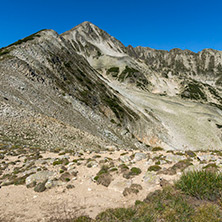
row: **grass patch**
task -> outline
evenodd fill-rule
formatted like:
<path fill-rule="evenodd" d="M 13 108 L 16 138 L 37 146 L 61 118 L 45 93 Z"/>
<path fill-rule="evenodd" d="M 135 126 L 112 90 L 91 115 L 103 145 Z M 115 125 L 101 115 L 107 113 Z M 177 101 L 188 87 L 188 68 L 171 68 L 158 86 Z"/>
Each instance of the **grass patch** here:
<path fill-rule="evenodd" d="M 148 194 L 144 201 L 136 201 L 134 206 L 128 208 L 124 208 L 108 209 L 103 212 L 99 213 L 93 221 L 93 219 L 90 221 L 115 222 L 155 222 L 159 221 L 168 222 L 217 222 L 222 221 L 222 215 L 220 207 L 216 204 L 208 201 L 209 200 L 204 201 L 196 199 L 193 195 L 190 196 L 185 194 L 180 190 L 175 189 L 172 185 L 163 189 L 164 190 L 157 190 L 152 193 Z M 200 179 L 202 179 L 204 184 L 206 178 L 204 177 Z"/>
<path fill-rule="evenodd" d="M 109 222 L 124 221 L 130 221 L 135 214 L 136 214 L 136 210 L 131 208 L 119 208 L 115 209 L 109 209 L 104 212 L 101 213 L 96 217 L 96 221 L 105 221 Z"/>
<path fill-rule="evenodd" d="M 193 165 L 190 161 L 192 160 L 189 159 L 184 159 L 186 160 L 181 160 L 175 164 L 171 167 L 173 171 L 174 170 L 181 170 L 182 171 L 188 167 L 188 166 Z"/>
<path fill-rule="evenodd" d="M 152 151 L 163 151 L 164 149 L 160 147 L 156 147 L 152 148 Z"/>
<path fill-rule="evenodd" d="M 11 50 L 5 49 L 0 49 L 0 56 L 2 56 L 8 54 L 10 51 Z"/>
<path fill-rule="evenodd" d="M 119 73 L 119 67 L 112 67 L 107 70 L 107 74 L 112 73 Z"/>
<path fill-rule="evenodd" d="M 214 172 L 203 170 L 201 171 L 191 171 L 183 174 L 179 180 L 175 183 L 176 187 L 183 191 L 183 192 L 187 194 L 195 197 L 199 199 L 202 199 L 214 201 L 220 198 L 221 198 L 222 188 L 222 174 L 218 174 Z"/>
<path fill-rule="evenodd" d="M 207 169 L 211 168 L 218 169 L 219 167 L 214 163 L 211 163 L 207 164 L 207 165 L 203 167 L 203 169 Z"/>
<path fill-rule="evenodd" d="M 160 170 L 162 168 L 158 165 L 152 165 L 154 166 L 150 166 L 148 169 L 148 171 L 155 171 L 156 172 Z"/>
<path fill-rule="evenodd" d="M 67 165 L 69 163 L 68 159 L 64 158 L 65 159 L 57 159 L 53 162 L 53 166 L 59 165 L 62 164 Z"/>
<path fill-rule="evenodd" d="M 198 207 L 195 215 L 192 216 L 191 219 L 192 222 L 221 222 L 222 216 L 222 215 L 218 207 L 218 206 L 211 204 L 206 204 L 206 205 Z"/>
<path fill-rule="evenodd" d="M 121 104 L 120 100 L 116 97 L 114 96 L 113 98 L 106 96 L 105 97 L 104 95 L 103 100 L 105 103 L 106 104 L 108 105 L 115 114 L 118 119 L 123 119 L 124 114 L 125 112 L 123 108 L 118 104 Z"/>
<path fill-rule="evenodd" d="M 122 82 L 123 81 L 127 78 L 135 77 L 136 79 L 136 73 L 139 73 L 139 71 L 133 68 L 126 66 L 125 68 L 120 75 L 119 74 L 118 80 Z"/>
<path fill-rule="evenodd" d="M 44 30 L 44 29 L 39 31 L 38 32 L 31 35 L 22 39 L 15 42 L 9 45 L 10 46 L 14 45 L 18 45 L 24 43 L 28 41 L 33 40 L 37 37 L 41 37 L 40 33 L 39 35 L 38 33 L 39 33 Z"/>
<path fill-rule="evenodd" d="M 138 175 L 142 173 L 140 172 L 142 172 L 140 168 L 134 167 L 132 167 L 130 171 L 130 174 L 133 175 Z"/>
<path fill-rule="evenodd" d="M 207 101 L 207 97 L 203 91 L 203 87 L 199 84 L 195 82 L 191 83 L 188 83 L 181 95 L 182 98 L 185 98 L 197 100 L 201 99 L 205 101 Z"/>

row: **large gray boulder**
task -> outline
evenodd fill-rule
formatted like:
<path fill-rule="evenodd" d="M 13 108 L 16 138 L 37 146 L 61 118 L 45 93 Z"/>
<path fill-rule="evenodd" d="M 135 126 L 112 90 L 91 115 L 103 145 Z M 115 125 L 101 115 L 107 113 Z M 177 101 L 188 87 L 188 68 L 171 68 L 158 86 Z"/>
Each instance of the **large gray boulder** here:
<path fill-rule="evenodd" d="M 50 178 L 51 180 L 54 179 L 56 177 L 56 173 L 51 171 L 42 171 L 38 172 L 29 176 L 28 178 L 27 176 L 25 183 L 26 181 L 26 187 L 29 188 L 33 187 L 37 184 L 47 182 Z"/>

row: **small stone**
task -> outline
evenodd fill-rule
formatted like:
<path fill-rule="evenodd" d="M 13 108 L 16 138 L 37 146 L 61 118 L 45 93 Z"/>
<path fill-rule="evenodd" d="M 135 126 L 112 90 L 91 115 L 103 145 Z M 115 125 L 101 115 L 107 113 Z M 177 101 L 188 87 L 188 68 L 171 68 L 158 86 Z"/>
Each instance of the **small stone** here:
<path fill-rule="evenodd" d="M 129 156 L 123 155 L 125 156 L 120 156 L 120 160 L 125 163 L 126 162 L 130 162 L 130 160 L 131 160 Z"/>
<path fill-rule="evenodd" d="M 33 181 L 29 183 L 25 186 L 28 188 L 32 188 L 36 186 L 36 181 Z"/>
<path fill-rule="evenodd" d="M 137 162 L 138 161 L 142 161 L 140 160 L 146 159 L 147 155 L 143 153 L 139 152 L 135 153 L 135 155 L 133 161 Z"/>
<path fill-rule="evenodd" d="M 45 182 L 39 183 L 35 186 L 34 191 L 37 192 L 42 192 L 46 190 L 46 186 L 45 188 L 46 180 Z"/>
<path fill-rule="evenodd" d="M 65 187 L 68 189 L 72 189 L 76 187 L 75 186 L 71 184 L 69 184 Z"/>
<path fill-rule="evenodd" d="M 98 166 L 98 163 L 95 161 L 93 160 L 87 163 L 87 165 L 88 168 L 92 168 L 90 167 L 94 168 Z"/>
<path fill-rule="evenodd" d="M 70 172 L 72 176 L 76 177 L 78 173 L 78 171 L 72 171 Z"/>
<path fill-rule="evenodd" d="M 186 159 L 188 158 L 184 155 L 179 155 L 169 154 L 166 156 L 166 160 L 169 161 L 173 162 L 173 163 L 181 161 Z"/>
<path fill-rule="evenodd" d="M 52 180 L 48 180 L 45 185 L 45 186 L 47 189 L 51 189 L 54 185 L 53 181 Z"/>
<path fill-rule="evenodd" d="M 155 184 L 159 183 L 159 176 L 157 176 L 155 172 L 151 171 L 147 171 L 144 177 L 143 178 L 144 182 L 150 185 L 151 183 L 152 185 Z"/>
<path fill-rule="evenodd" d="M 68 172 L 66 172 L 62 174 L 59 179 L 64 182 L 66 182 L 70 181 L 73 176 Z"/>
<path fill-rule="evenodd" d="M 61 170 L 66 171 L 67 171 L 67 169 L 64 165 L 63 167 L 62 165 Z"/>

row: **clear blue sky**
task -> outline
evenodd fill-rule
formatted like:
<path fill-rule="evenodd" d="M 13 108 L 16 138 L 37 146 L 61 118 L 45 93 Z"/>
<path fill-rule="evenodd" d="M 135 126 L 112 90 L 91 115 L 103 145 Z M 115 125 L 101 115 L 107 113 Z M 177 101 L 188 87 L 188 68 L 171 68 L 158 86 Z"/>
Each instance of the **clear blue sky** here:
<path fill-rule="evenodd" d="M 134 46 L 146 46 L 158 49 L 164 49 L 168 50 L 175 48 L 189 49 L 196 52 L 206 48 L 212 48 L 222 50 L 222 0 L 214 0 L 154 0 L 95 0 L 0 0 L 0 6 L 1 10 L 0 15 L 0 48 L 27 36 L 44 28 L 53 29 L 59 33 L 66 31 L 84 21 L 90 21 L 118 39 L 126 46 L 130 44 Z"/>

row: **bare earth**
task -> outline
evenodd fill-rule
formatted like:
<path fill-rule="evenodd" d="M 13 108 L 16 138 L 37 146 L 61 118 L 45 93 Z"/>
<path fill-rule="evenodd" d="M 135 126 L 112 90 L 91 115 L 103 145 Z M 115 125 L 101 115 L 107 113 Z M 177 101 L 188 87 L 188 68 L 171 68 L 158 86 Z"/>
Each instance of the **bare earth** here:
<path fill-rule="evenodd" d="M 13 221 L 17 222 L 22 221 L 53 221 L 57 219 L 68 219 L 83 215 L 88 215 L 93 218 L 99 213 L 107 208 L 126 207 L 134 204 L 136 200 L 142 200 L 146 197 L 148 193 L 160 188 L 160 178 L 164 178 L 171 183 L 181 175 L 181 170 L 177 170 L 174 174 L 170 175 L 162 173 L 152 172 L 147 177 L 146 173 L 149 166 L 154 165 L 157 158 L 162 156 L 166 159 L 171 158 L 170 161 L 161 160 L 159 165 L 162 169 L 160 170 L 168 169 L 182 159 L 188 159 L 187 154 L 181 152 L 179 156 L 170 152 L 160 151 L 155 152 L 151 151 L 116 151 L 103 151 L 99 153 L 90 152 L 86 152 L 81 156 L 81 160 L 77 161 L 73 167 L 73 160 L 80 158 L 73 155 L 65 155 L 69 160 L 69 164 L 66 165 L 69 172 L 69 166 L 78 171 L 77 176 L 72 178 L 69 182 L 64 182 L 59 186 L 52 187 L 51 189 L 47 189 L 43 192 L 35 192 L 33 188 L 28 188 L 24 185 L 12 185 L 4 186 L 4 180 L 0 192 L 0 221 Z M 101 168 L 105 159 L 113 162 L 117 170 L 111 173 L 113 179 L 108 187 L 99 184 L 93 179 Z M 37 160 L 34 169 L 40 168 L 42 163 L 50 171 L 57 172 L 58 177 L 60 174 L 61 165 L 54 165 L 49 161 L 65 157 L 55 153 L 45 152 L 41 152 L 42 160 L 48 160 L 45 163 Z M 124 163 L 130 168 L 135 167 L 140 168 L 142 172 L 138 175 L 129 178 L 125 178 L 118 167 L 122 164 L 124 160 L 120 158 L 131 156 L 131 160 Z M 132 184 L 140 184 L 143 188 L 136 194 L 132 193 L 126 196 L 123 195 L 123 190 Z M 136 161 L 132 155 L 139 152 L 146 154 L 146 158 Z M 206 158 L 213 159 L 213 155 L 209 152 L 205 153 L 198 152 L 196 156 Z M 200 160 L 197 160 L 197 157 L 190 158 L 194 168 L 200 166 Z M 3 159 L 5 162 L 15 161 L 16 157 L 9 155 Z M 91 167 L 86 167 L 91 157 L 96 164 Z M 13 168 L 9 163 L 8 171 L 6 167 L 6 173 L 13 172 Z M 221 159 L 219 156 L 214 161 L 220 166 Z M 14 166 L 20 166 L 24 157 L 20 157 L 21 162 L 17 162 Z M 68 189 L 66 185 L 73 185 L 73 187 Z"/>

